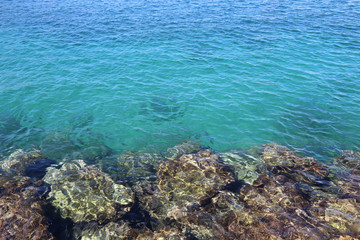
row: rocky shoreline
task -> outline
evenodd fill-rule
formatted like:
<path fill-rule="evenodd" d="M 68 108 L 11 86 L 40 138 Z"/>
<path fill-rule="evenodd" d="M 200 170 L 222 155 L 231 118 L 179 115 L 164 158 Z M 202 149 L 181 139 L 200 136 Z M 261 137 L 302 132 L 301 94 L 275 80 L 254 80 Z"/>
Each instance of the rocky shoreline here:
<path fill-rule="evenodd" d="M 126 239 L 294 239 L 360 239 L 360 153 L 345 149 L 329 166 L 312 158 L 299 155 L 287 148 L 273 143 L 265 144 L 258 153 L 251 153 L 241 150 L 220 153 L 189 140 L 170 149 L 165 154 L 128 152 L 116 157 L 110 164 L 100 161 L 93 165 L 78 159 L 67 159 L 60 163 L 45 158 L 39 150 L 25 151 L 19 149 L 0 163 L 0 239 L 107 239 L 111 240 Z"/>

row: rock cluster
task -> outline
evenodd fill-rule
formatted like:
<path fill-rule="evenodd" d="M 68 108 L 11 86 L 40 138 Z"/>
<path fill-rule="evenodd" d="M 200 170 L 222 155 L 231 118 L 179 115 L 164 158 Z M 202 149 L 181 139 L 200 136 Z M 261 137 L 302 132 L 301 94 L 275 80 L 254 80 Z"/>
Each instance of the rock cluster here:
<path fill-rule="evenodd" d="M 169 149 L 167 154 L 133 153 L 131 152 L 120 155 L 115 162 L 118 168 L 110 176 L 116 175 L 128 186 L 117 183 L 108 175 L 96 167 L 87 164 L 82 160 L 67 161 L 48 168 L 43 180 L 50 187 L 46 198 L 59 213 L 63 219 L 69 219 L 74 225 L 71 233 L 75 239 L 87 240 L 96 239 L 114 240 L 121 239 L 169 239 L 173 240 L 192 239 L 230 240 L 237 239 L 304 239 L 315 240 L 328 239 L 351 240 L 360 238 L 360 171 L 359 167 L 360 153 L 347 150 L 334 160 L 335 165 L 329 166 L 314 159 L 297 154 L 286 147 L 271 143 L 264 145 L 261 155 L 255 157 L 241 150 L 218 153 L 188 141 Z M 38 191 L 41 181 L 31 182 L 29 178 L 21 176 L 0 176 L 0 238 L 9 239 L 53 239 L 48 230 L 48 223 L 43 211 L 44 198 Z M 36 163 L 33 159 L 41 158 L 41 153 L 36 151 L 28 153 L 18 151 L 1 164 L 6 173 L 14 166 L 24 173 L 23 166 Z"/>
<path fill-rule="evenodd" d="M 31 182 L 29 178 L 23 177 L 12 177 L 0 175 L 0 239 L 31 239 L 35 240 L 46 239 L 54 239 L 52 235 L 48 230 L 49 224 L 44 214 L 43 206 L 44 202 L 39 196 L 39 188 L 40 182 L 35 184 Z"/>
<path fill-rule="evenodd" d="M 59 209 L 63 218 L 69 218 L 75 222 L 88 222 L 94 220 L 101 222 L 107 220 L 116 219 L 129 210 L 134 201 L 131 189 L 119 184 L 115 184 L 111 178 L 95 167 L 86 165 L 84 161 L 80 160 L 75 160 L 64 164 L 58 169 L 55 167 L 49 167 L 44 179 L 45 182 L 51 185 L 51 190 L 49 194 L 49 198 L 53 206 Z"/>
<path fill-rule="evenodd" d="M 7 158 L 4 161 L 0 162 L 0 168 L 7 172 L 11 174 L 18 175 L 24 175 L 25 171 L 25 169 L 35 163 L 36 161 L 44 159 L 41 152 L 38 150 L 34 150 L 29 152 L 25 152 L 21 149 L 19 149 L 14 152 Z"/>

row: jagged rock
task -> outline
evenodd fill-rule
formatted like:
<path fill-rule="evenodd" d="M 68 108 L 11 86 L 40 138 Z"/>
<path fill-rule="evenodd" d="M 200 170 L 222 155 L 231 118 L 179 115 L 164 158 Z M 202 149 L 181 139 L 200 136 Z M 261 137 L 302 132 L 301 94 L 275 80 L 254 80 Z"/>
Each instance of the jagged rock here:
<path fill-rule="evenodd" d="M 19 149 L 14 152 L 7 158 L 4 161 L 0 162 L 0 167 L 5 171 L 12 174 L 19 175 L 24 175 L 25 171 L 25 169 L 36 162 L 36 161 L 44 159 L 41 152 L 38 150 L 34 150 L 29 152 L 25 152 L 21 149 Z"/>
<path fill-rule="evenodd" d="M 15 177 L 11 178 L 0 175 L 0 239 L 31 239 L 35 240 L 46 239 L 54 239 L 48 229 L 49 226 L 42 207 L 44 203 L 39 197 L 38 185 L 41 183 L 33 185 L 27 177 Z"/>
<path fill-rule="evenodd" d="M 119 217 L 129 210 L 134 201 L 133 192 L 128 188 L 119 184 L 115 184 L 109 176 L 93 166 L 88 166 L 81 160 L 73 160 L 75 161 L 65 163 L 58 169 L 54 167 L 49 167 L 44 179 L 45 182 L 51 185 L 51 191 L 49 195 L 52 205 L 59 209 L 62 217 L 65 218 L 69 217 L 75 222 L 96 220 L 100 222 L 110 219 L 115 219 Z"/>
<path fill-rule="evenodd" d="M 193 236 L 200 239 L 205 239 L 213 237 L 213 231 L 210 226 L 212 221 L 214 220 L 210 214 L 200 211 L 201 205 L 206 205 L 228 184 L 234 181 L 233 175 L 228 167 L 222 163 L 220 157 L 209 150 L 204 150 L 194 154 L 186 154 L 177 159 L 164 162 L 160 166 L 157 174 L 159 182 L 155 183 L 146 182 L 135 186 L 134 189 L 142 207 L 148 211 L 153 218 L 160 220 L 160 225 L 169 227 L 171 223 L 177 226 L 178 230 L 184 234 Z"/>
<path fill-rule="evenodd" d="M 223 152 L 219 153 L 219 155 L 225 164 L 226 164 L 232 167 L 234 172 L 235 178 L 237 180 L 242 180 L 246 183 L 248 184 L 252 184 L 257 178 L 259 174 L 258 174 L 257 170 L 258 166 L 262 164 L 262 161 L 259 159 L 246 153 L 246 152 L 238 150 L 233 150 L 235 151 Z"/>

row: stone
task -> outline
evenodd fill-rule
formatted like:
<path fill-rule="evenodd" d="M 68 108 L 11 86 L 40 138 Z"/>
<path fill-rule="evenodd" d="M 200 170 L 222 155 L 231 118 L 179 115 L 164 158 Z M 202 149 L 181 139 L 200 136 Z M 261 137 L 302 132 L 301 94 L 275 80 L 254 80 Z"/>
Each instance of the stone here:
<path fill-rule="evenodd" d="M 12 177 L 0 175 L 0 239 L 31 239 L 35 240 L 46 239 L 54 239 L 52 235 L 49 231 L 49 225 L 43 209 L 44 201 L 39 196 L 39 190 L 38 188 L 41 183 L 32 183 L 28 177 Z"/>
<path fill-rule="evenodd" d="M 43 160 L 44 158 L 40 150 L 34 150 L 27 152 L 26 152 L 21 149 L 19 149 L 14 152 L 7 158 L 4 161 L 0 162 L 0 167 L 6 172 L 16 175 L 24 175 L 25 173 L 26 168 L 34 164 L 35 164 L 35 162 L 39 160 Z"/>
<path fill-rule="evenodd" d="M 186 154 L 174 160 L 167 161 L 160 165 L 157 174 L 159 182 L 159 189 L 166 194 L 168 200 L 176 202 L 181 205 L 189 203 L 194 203 L 201 204 L 208 199 L 214 196 L 217 192 L 228 184 L 234 181 L 233 175 L 228 166 L 222 163 L 220 157 L 209 150 L 204 150 L 194 154 Z"/>
<path fill-rule="evenodd" d="M 118 218 L 128 211 L 134 202 L 134 197 L 131 189 L 119 184 L 115 184 L 113 180 L 106 174 L 102 172 L 96 167 L 87 165 L 83 160 L 74 160 L 70 162 L 63 163 L 59 169 L 53 167 L 49 167 L 43 181 L 51 185 L 51 190 L 48 197 L 54 207 L 58 208 L 63 218 L 69 218 L 75 222 L 90 221 L 95 220 L 101 222 Z"/>
<path fill-rule="evenodd" d="M 355 169 L 360 170 L 360 152 L 356 152 L 352 150 L 343 150 L 341 154 L 341 155 L 334 159 L 334 163 L 337 164 L 342 165 L 349 169 Z"/>
<path fill-rule="evenodd" d="M 225 164 L 232 167 L 234 172 L 235 178 L 237 180 L 241 180 L 248 184 L 252 184 L 257 178 L 259 174 L 258 171 L 258 165 L 262 165 L 262 161 L 260 159 L 250 155 L 243 151 L 239 150 L 232 150 L 234 151 L 223 152 L 219 153 L 219 155 Z"/>
<path fill-rule="evenodd" d="M 179 144 L 167 149 L 167 150 L 164 154 L 164 156 L 168 159 L 173 160 L 177 158 L 178 158 L 184 154 L 189 154 L 198 152 L 204 149 L 205 149 L 205 147 L 195 141 L 187 140 Z"/>

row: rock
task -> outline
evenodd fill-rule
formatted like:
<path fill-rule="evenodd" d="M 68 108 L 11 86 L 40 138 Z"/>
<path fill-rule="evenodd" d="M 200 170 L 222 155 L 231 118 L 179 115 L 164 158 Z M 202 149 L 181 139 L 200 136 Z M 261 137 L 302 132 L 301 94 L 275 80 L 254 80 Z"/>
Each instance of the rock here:
<path fill-rule="evenodd" d="M 41 183 L 32 184 L 27 177 L 6 177 L 0 174 L 0 239 L 54 239 L 52 235 L 48 230 L 49 226 L 47 219 L 44 215 L 43 206 L 45 203 L 39 198 L 38 185 Z"/>
<path fill-rule="evenodd" d="M 116 167 L 115 165 L 116 170 L 115 174 L 117 179 L 121 180 L 125 179 L 128 181 L 134 182 L 139 180 L 153 178 L 151 179 L 156 179 L 155 175 L 157 171 L 157 167 L 166 159 L 160 154 L 156 153 L 127 152 L 120 155 L 116 160 Z"/>
<path fill-rule="evenodd" d="M 266 164 L 270 166 L 280 166 L 278 165 L 292 166 L 295 164 L 303 164 L 310 161 L 315 161 L 313 158 L 309 157 L 304 157 L 295 153 L 288 148 L 284 146 L 279 145 L 275 143 L 269 143 L 264 145 L 264 149 L 262 154 L 261 156 L 261 160 Z"/>
<path fill-rule="evenodd" d="M 137 240 L 183 240 L 190 239 L 188 238 L 176 228 L 172 228 L 168 227 L 168 228 L 159 231 L 151 232 L 147 232 L 139 235 L 136 239 Z"/>
<path fill-rule="evenodd" d="M 360 235 L 360 204 L 357 200 L 353 199 L 326 199 L 315 203 L 310 210 L 311 213 L 322 221 L 326 222 L 327 224 L 343 233 Z"/>
<path fill-rule="evenodd" d="M 226 185 L 234 181 L 234 178 L 229 168 L 225 164 L 221 163 L 220 157 L 209 150 L 204 150 L 194 154 L 186 154 L 174 160 L 167 161 L 160 165 L 157 175 L 159 182 L 159 189 L 166 194 L 168 200 L 175 202 L 179 205 L 182 205 L 190 203 L 194 203 L 201 204 L 213 196 Z"/>
<path fill-rule="evenodd" d="M 74 234 L 76 239 L 83 240 L 99 240 L 97 239 L 106 240 L 114 240 L 131 239 L 135 239 L 138 234 L 138 230 L 131 228 L 126 222 L 121 221 L 117 222 L 111 222 L 104 225 L 100 225 L 95 222 L 88 223 L 83 226 L 79 225 L 75 226 Z"/>
<path fill-rule="evenodd" d="M 167 159 L 174 160 L 174 159 L 179 157 L 184 154 L 189 154 L 198 152 L 204 149 L 205 149 L 205 147 L 198 143 L 190 140 L 186 140 L 186 141 L 167 149 L 167 150 L 164 154 L 164 155 Z"/>
<path fill-rule="evenodd" d="M 351 150 L 343 150 L 341 155 L 336 158 L 335 157 L 334 163 L 337 164 L 342 165 L 349 169 L 351 169 L 360 170 L 360 152 L 356 152 Z"/>
<path fill-rule="evenodd" d="M 243 151 L 239 150 L 235 150 L 233 151 L 223 152 L 219 154 L 224 163 L 232 167 L 234 172 L 235 178 L 237 180 L 242 180 L 246 183 L 248 184 L 252 184 L 257 178 L 259 174 L 257 173 L 258 166 L 262 164 L 262 161 L 259 159 L 250 155 Z"/>
<path fill-rule="evenodd" d="M 5 171 L 12 174 L 17 175 L 24 175 L 25 173 L 26 168 L 34 164 L 35 164 L 36 161 L 43 160 L 44 158 L 42 154 L 39 150 L 33 150 L 29 152 L 25 152 L 21 149 L 19 149 L 14 152 L 7 158 L 4 161 L 0 162 L 0 167 Z"/>
<path fill-rule="evenodd" d="M 49 199 L 54 207 L 59 208 L 62 218 L 69 218 L 75 222 L 98 220 L 100 223 L 107 220 L 116 219 L 129 210 L 134 201 L 134 197 L 132 191 L 128 188 L 119 184 L 115 184 L 113 180 L 106 174 L 95 167 L 86 165 L 82 160 L 73 160 L 75 161 L 65 163 L 58 169 L 54 167 L 49 167 L 44 178 L 45 182 L 51 185 L 51 191 L 49 194 Z"/>

